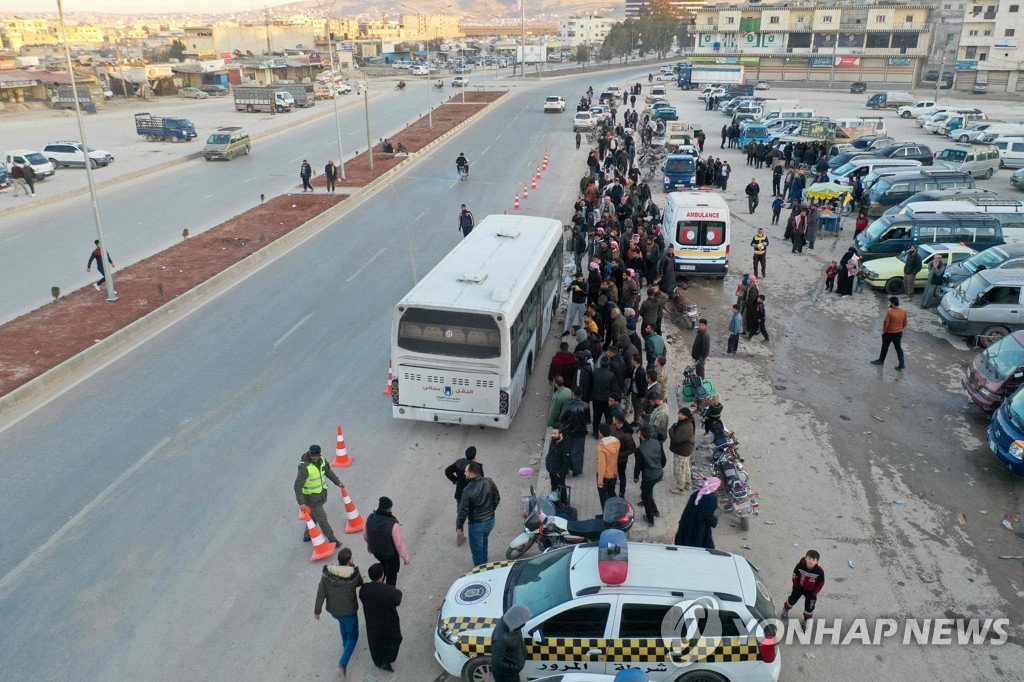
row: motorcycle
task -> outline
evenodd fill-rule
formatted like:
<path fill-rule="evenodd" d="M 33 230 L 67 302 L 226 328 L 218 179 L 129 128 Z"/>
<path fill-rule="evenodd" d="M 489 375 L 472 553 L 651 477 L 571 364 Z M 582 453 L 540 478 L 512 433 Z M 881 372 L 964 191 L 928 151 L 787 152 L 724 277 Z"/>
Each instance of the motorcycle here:
<path fill-rule="evenodd" d="M 576 511 L 569 503 L 569 489 L 564 486 L 560 490 L 545 496 L 536 494 L 531 486 L 530 497 L 524 497 L 524 531 L 511 541 L 506 552 L 506 559 L 513 560 L 520 558 L 536 544 L 540 545 L 544 551 L 565 546 L 598 541 L 603 531 L 612 528 L 627 532 L 631 529 L 634 519 L 633 505 L 627 500 L 619 497 L 610 498 L 606 501 L 602 516 L 582 521 L 576 520 Z"/>
<path fill-rule="evenodd" d="M 398 82 L 400 83 L 396 84 L 395 89 L 399 91 L 404 91 L 407 85 L 403 82 Z"/>
<path fill-rule="evenodd" d="M 688 366 L 684 369 L 683 376 L 683 382 L 679 389 L 680 395 L 680 399 L 685 403 L 690 403 L 695 404 L 702 416 L 706 412 L 707 408 L 710 404 L 714 389 L 713 384 L 709 381 L 698 376 L 692 366 Z"/>
<path fill-rule="evenodd" d="M 744 459 L 738 453 L 739 442 L 733 433 L 726 430 L 721 421 L 716 419 L 713 431 L 715 451 L 711 463 L 714 473 L 723 482 L 716 493 L 722 503 L 721 508 L 723 512 L 735 515 L 739 519 L 741 531 L 749 530 L 750 518 L 758 513 L 759 505 L 755 493 L 751 492 L 748 483 L 748 474 L 743 466 Z M 694 474 L 695 485 L 703 485 L 705 477 Z"/>
<path fill-rule="evenodd" d="M 443 82 L 439 82 L 434 84 L 433 88 L 436 90 L 443 90 L 444 88 L 444 84 Z"/>
<path fill-rule="evenodd" d="M 469 167 L 460 165 L 456 167 L 461 181 L 463 181 L 467 179 L 469 175 Z"/>
<path fill-rule="evenodd" d="M 697 305 L 686 297 L 684 293 L 685 286 L 681 285 L 674 289 L 671 300 L 674 306 L 676 312 L 682 315 L 685 322 L 691 330 L 695 328 L 699 315 Z"/>

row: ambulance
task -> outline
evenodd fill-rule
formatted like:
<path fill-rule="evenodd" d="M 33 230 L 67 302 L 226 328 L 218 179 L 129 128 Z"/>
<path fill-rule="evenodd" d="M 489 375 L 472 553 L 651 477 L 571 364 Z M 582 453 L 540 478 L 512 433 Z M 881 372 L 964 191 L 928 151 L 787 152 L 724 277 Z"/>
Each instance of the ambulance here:
<path fill-rule="evenodd" d="M 609 529 L 598 542 L 555 549 L 527 559 L 489 563 L 476 567 L 453 583 L 442 603 L 435 630 L 435 659 L 446 672 L 467 682 L 491 680 L 491 635 L 500 618 L 514 605 L 524 604 L 532 614 L 522 629 L 526 650 L 525 680 L 558 674 L 583 674 L 594 680 L 634 666 L 643 669 L 651 682 L 684 682 L 695 679 L 721 679 L 736 682 L 777 682 L 782 665 L 774 621 L 776 611 L 759 572 L 741 556 L 722 551 L 646 543 L 628 543 L 623 532 Z"/>
<path fill-rule="evenodd" d="M 664 212 L 663 229 L 666 242 L 673 244 L 676 271 L 682 275 L 705 276 L 723 279 L 728 272 L 731 234 L 730 211 L 723 197 L 709 188 L 679 191 L 669 195 Z"/>

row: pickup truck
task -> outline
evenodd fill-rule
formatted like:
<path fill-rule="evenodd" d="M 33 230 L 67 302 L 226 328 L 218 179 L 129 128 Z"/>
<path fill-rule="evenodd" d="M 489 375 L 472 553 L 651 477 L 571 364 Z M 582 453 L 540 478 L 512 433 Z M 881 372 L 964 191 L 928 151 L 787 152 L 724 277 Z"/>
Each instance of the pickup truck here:
<path fill-rule="evenodd" d="M 136 131 L 138 135 L 144 136 L 147 141 L 165 141 L 169 140 L 173 142 L 193 140 L 197 135 L 194 124 L 188 119 L 173 117 L 160 117 L 145 113 L 135 113 Z"/>

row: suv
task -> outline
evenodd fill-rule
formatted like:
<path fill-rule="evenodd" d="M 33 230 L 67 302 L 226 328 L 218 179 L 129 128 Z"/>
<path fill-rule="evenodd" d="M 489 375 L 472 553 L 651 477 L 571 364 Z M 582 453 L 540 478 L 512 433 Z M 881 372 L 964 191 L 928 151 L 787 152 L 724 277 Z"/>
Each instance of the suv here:
<path fill-rule="evenodd" d="M 932 165 L 934 157 L 933 153 L 930 148 L 922 144 L 907 142 L 893 144 L 874 151 L 880 157 L 899 159 L 916 159 L 926 166 Z"/>
<path fill-rule="evenodd" d="M 557 112 L 564 112 L 566 108 L 565 100 L 560 96 L 548 96 L 545 100 L 543 110 L 546 113 L 550 111 Z"/>
<path fill-rule="evenodd" d="M 576 113 L 573 119 L 572 125 L 572 129 L 574 132 L 592 130 L 596 124 L 596 119 L 591 111 L 582 111 Z"/>
<path fill-rule="evenodd" d="M 42 151 L 43 155 L 53 164 L 54 168 L 76 166 L 84 167 L 86 156 L 81 143 L 76 141 L 57 141 L 46 144 Z M 88 153 L 90 167 L 94 169 L 100 166 L 106 166 L 114 162 L 114 157 L 108 152 L 94 149 L 90 147 Z"/>
<path fill-rule="evenodd" d="M 851 83 L 849 91 L 851 93 L 857 94 L 866 92 L 867 88 L 867 83 L 862 81 L 856 81 Z"/>
<path fill-rule="evenodd" d="M 462 76 L 455 76 L 451 82 L 451 87 L 466 87 L 469 85 L 469 81 L 468 77 Z"/>
<path fill-rule="evenodd" d="M 479 565 L 453 583 L 443 601 L 434 633 L 435 658 L 446 672 L 464 680 L 490 679 L 491 636 L 499 619 L 512 605 L 525 604 L 532 614 L 521 630 L 526 645 L 524 677 L 533 680 L 555 670 L 586 670 L 588 677 L 615 672 L 624 665 L 645 668 L 652 682 L 665 682 L 698 676 L 704 679 L 756 682 L 777 680 L 782 666 L 770 593 L 756 569 L 744 557 L 722 551 L 644 543 L 606 542 L 607 531 L 601 541 L 554 549 L 528 559 Z M 699 615 L 694 611 L 702 605 L 707 608 Z"/>

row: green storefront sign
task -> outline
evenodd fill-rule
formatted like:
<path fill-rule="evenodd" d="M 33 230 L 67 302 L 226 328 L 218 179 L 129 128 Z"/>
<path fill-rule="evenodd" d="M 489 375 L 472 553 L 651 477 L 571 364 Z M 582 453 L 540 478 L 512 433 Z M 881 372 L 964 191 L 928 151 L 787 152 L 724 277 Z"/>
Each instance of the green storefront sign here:
<path fill-rule="evenodd" d="M 911 60 L 907 58 L 892 58 L 887 61 L 890 66 L 910 66 Z"/>

